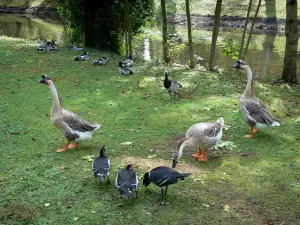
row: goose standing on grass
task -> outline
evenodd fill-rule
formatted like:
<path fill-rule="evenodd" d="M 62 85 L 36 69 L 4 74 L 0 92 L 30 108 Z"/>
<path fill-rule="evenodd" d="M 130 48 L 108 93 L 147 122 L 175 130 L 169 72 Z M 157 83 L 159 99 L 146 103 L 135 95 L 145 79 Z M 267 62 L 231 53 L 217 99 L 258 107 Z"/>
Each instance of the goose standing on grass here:
<path fill-rule="evenodd" d="M 147 187 L 151 182 L 160 187 L 162 195 L 166 195 L 167 193 L 168 185 L 174 184 L 177 183 L 178 178 L 179 179 L 184 180 L 184 178 L 188 177 L 191 173 L 180 173 L 173 169 L 168 167 L 162 166 L 152 169 L 151 171 L 144 174 L 143 185 Z M 165 190 L 163 190 L 163 187 L 165 187 Z"/>
<path fill-rule="evenodd" d="M 88 61 L 90 57 L 89 58 L 88 52 L 84 52 L 82 55 L 76 56 L 74 60 L 77 61 Z"/>
<path fill-rule="evenodd" d="M 105 178 L 107 177 L 108 179 L 110 168 L 110 160 L 106 155 L 105 157 L 106 147 L 107 146 L 103 145 L 100 150 L 100 155 L 96 158 L 93 161 L 93 162 L 92 166 L 95 177 L 97 177 L 100 183 L 103 183 Z"/>
<path fill-rule="evenodd" d="M 171 96 L 172 92 L 174 95 L 174 99 L 177 94 L 178 97 L 178 90 L 183 87 L 182 86 L 180 83 L 175 80 L 169 80 L 168 77 L 168 71 L 165 71 L 164 73 L 165 77 L 164 82 L 164 86 L 168 91 Z"/>
<path fill-rule="evenodd" d="M 236 65 L 232 66 L 238 69 L 242 69 L 247 71 L 247 84 L 244 92 L 240 98 L 240 108 L 244 115 L 245 120 L 246 120 L 250 127 L 250 134 L 245 136 L 247 138 L 253 138 L 255 133 L 260 131 L 257 129 L 262 129 L 268 126 L 280 126 L 279 120 L 274 118 L 268 110 L 261 100 L 254 96 L 253 91 L 253 85 L 254 81 L 251 69 L 247 63 L 241 60 L 238 60 Z"/>
<path fill-rule="evenodd" d="M 93 65 L 106 65 L 108 61 L 107 57 L 100 57 L 102 58 L 95 59 L 93 63 Z"/>
<path fill-rule="evenodd" d="M 73 112 L 66 110 L 62 108 L 60 100 L 58 96 L 57 90 L 51 78 L 47 74 L 43 74 L 39 82 L 44 84 L 50 89 L 52 96 L 53 101 L 51 113 L 52 123 L 65 134 L 64 135 L 67 140 L 66 145 L 61 149 L 57 150 L 57 152 L 63 152 L 69 149 L 77 148 L 79 141 L 83 141 L 92 138 L 92 133 L 101 127 L 101 124 L 92 124 L 81 118 Z M 70 145 L 71 141 L 75 141 L 74 145 Z"/>
<path fill-rule="evenodd" d="M 216 122 L 206 122 L 198 123 L 193 125 L 188 129 L 186 133 L 186 137 L 180 140 L 172 156 L 172 168 L 175 168 L 180 158 L 185 147 L 192 148 L 198 147 L 198 153 L 192 155 L 193 157 L 198 158 L 199 161 L 208 161 L 207 157 L 209 149 L 213 147 L 222 137 L 222 131 L 224 124 L 224 118 L 220 117 Z M 205 151 L 204 153 L 201 151 Z"/>
<path fill-rule="evenodd" d="M 123 197 L 125 199 L 131 198 L 132 197 L 132 193 L 135 189 L 135 197 L 137 197 L 138 181 L 137 173 L 133 170 L 131 165 L 129 163 L 126 167 L 126 169 L 122 169 L 117 175 L 115 184 L 119 191 L 120 191 L 121 197 Z"/>

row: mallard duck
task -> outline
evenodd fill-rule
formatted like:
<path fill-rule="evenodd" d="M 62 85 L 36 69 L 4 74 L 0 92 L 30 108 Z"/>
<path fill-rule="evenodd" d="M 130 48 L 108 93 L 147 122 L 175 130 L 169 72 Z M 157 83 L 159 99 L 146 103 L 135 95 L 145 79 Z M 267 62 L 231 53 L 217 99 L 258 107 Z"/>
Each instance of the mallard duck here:
<path fill-rule="evenodd" d="M 74 44 L 73 44 L 70 49 L 73 51 L 81 51 L 85 49 L 80 47 L 79 47 Z"/>
<path fill-rule="evenodd" d="M 126 169 L 122 169 L 118 174 L 116 178 L 115 184 L 119 191 L 120 191 L 121 197 L 127 199 L 133 196 L 132 195 L 133 190 L 135 190 L 136 196 L 137 198 L 138 180 L 137 173 L 133 170 L 131 165 L 130 164 L 126 166 Z"/>
<path fill-rule="evenodd" d="M 144 174 L 143 185 L 147 187 L 151 182 L 160 187 L 162 195 L 166 195 L 167 193 L 168 185 L 174 184 L 177 183 L 178 178 L 179 179 L 184 180 L 184 178 L 188 177 L 191 173 L 180 173 L 173 169 L 168 167 L 163 166 L 159 166 Z M 163 190 L 163 187 L 165 187 L 165 190 Z"/>
<path fill-rule="evenodd" d="M 185 147 L 193 148 L 198 147 L 198 153 L 194 154 L 191 156 L 198 158 L 199 161 L 208 161 L 207 157 L 209 149 L 213 147 L 222 137 L 222 129 L 224 125 L 224 118 L 220 117 L 216 122 L 206 122 L 198 123 L 193 125 L 188 129 L 186 133 L 186 137 L 180 140 L 172 156 L 173 163 L 172 164 L 172 168 L 175 168 L 180 158 Z M 202 150 L 205 151 L 203 154 Z"/>
<path fill-rule="evenodd" d="M 126 67 L 132 67 L 133 65 L 133 60 L 131 59 L 125 59 L 127 60 L 119 61 L 119 65 L 121 68 Z"/>
<path fill-rule="evenodd" d="M 96 158 L 93 160 L 92 169 L 93 167 L 94 176 L 97 177 L 100 183 L 104 182 L 104 180 L 107 176 L 108 179 L 110 168 L 110 159 L 106 156 L 105 155 L 106 147 L 107 146 L 103 145 L 100 150 L 100 155 Z"/>
<path fill-rule="evenodd" d="M 179 88 L 182 88 L 182 85 L 178 82 L 175 80 L 169 80 L 168 77 L 168 71 L 165 71 L 164 73 L 165 77 L 164 82 L 164 86 L 168 91 L 170 95 L 173 93 L 175 98 L 176 95 L 178 95 L 178 92 Z"/>
<path fill-rule="evenodd" d="M 58 149 L 57 152 L 63 152 L 69 149 L 75 148 L 78 146 L 78 142 L 81 141 L 87 140 L 91 138 L 93 132 L 101 127 L 101 124 L 92 124 L 81 118 L 76 114 L 70 111 L 66 110 L 62 108 L 60 100 L 58 96 L 57 90 L 52 79 L 47 75 L 43 74 L 39 82 L 45 84 L 49 88 L 52 95 L 53 103 L 52 105 L 51 116 L 53 124 L 64 133 L 64 135 L 67 140 L 66 145 L 62 149 Z M 75 141 L 74 145 L 70 145 L 71 141 Z"/>
<path fill-rule="evenodd" d="M 251 69 L 247 63 L 241 60 L 238 60 L 236 65 L 232 66 L 238 69 L 242 69 L 247 71 L 247 84 L 244 92 L 240 98 L 240 108 L 244 115 L 245 120 L 246 120 L 250 127 L 250 134 L 245 136 L 247 138 L 253 138 L 255 133 L 264 128 L 268 126 L 280 126 L 279 120 L 274 118 L 268 110 L 267 108 L 261 100 L 254 96 L 253 91 L 253 85 L 254 81 Z"/>
<path fill-rule="evenodd" d="M 119 72 L 122 76 L 123 74 L 127 75 L 134 74 L 131 67 L 124 67 L 119 69 Z"/>
<path fill-rule="evenodd" d="M 46 40 L 45 40 L 38 46 L 37 51 L 44 51 L 57 50 L 57 47 L 53 39 L 51 42 Z"/>
<path fill-rule="evenodd" d="M 82 55 L 76 56 L 74 60 L 77 61 L 88 61 L 90 57 L 89 58 L 88 52 L 84 52 Z"/>
<path fill-rule="evenodd" d="M 95 59 L 93 63 L 93 65 L 106 65 L 108 61 L 107 57 L 103 57 L 101 58 Z"/>

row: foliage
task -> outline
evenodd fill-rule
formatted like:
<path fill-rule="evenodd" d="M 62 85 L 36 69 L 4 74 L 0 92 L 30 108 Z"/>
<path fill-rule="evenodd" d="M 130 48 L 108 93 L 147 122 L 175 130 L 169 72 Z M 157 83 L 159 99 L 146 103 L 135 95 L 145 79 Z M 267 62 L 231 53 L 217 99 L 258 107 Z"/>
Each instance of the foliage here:
<path fill-rule="evenodd" d="M 68 33 L 71 37 L 71 41 L 77 42 L 83 39 L 87 47 L 88 46 L 93 46 L 112 49 L 113 50 L 119 52 L 122 46 L 124 30 L 124 1 L 108 0 L 59 0 L 59 4 L 58 11 L 66 15 L 69 21 L 68 28 Z M 154 4 L 153 0 L 136 0 L 131 2 L 130 12 L 131 16 L 132 28 L 133 35 L 138 34 L 147 21 L 152 17 L 153 13 Z"/>
<path fill-rule="evenodd" d="M 239 52 L 238 51 L 240 47 L 240 46 L 239 42 L 235 41 L 232 40 L 234 39 L 229 38 L 225 38 L 224 41 L 225 42 L 223 50 L 223 55 L 230 56 L 232 56 L 232 59 L 236 60 L 237 59 L 238 59 Z"/>

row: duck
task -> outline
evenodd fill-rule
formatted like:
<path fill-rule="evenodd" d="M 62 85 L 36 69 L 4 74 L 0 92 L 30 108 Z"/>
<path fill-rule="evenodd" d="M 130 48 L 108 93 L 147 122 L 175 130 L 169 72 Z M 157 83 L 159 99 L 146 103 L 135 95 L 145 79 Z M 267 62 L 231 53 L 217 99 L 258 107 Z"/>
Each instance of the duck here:
<path fill-rule="evenodd" d="M 74 60 L 77 61 L 88 61 L 90 57 L 89 58 L 88 52 L 84 52 L 82 55 L 76 56 Z"/>
<path fill-rule="evenodd" d="M 119 69 L 119 73 L 122 75 L 125 74 L 126 75 L 130 75 L 134 74 L 131 67 L 124 67 Z"/>
<path fill-rule="evenodd" d="M 58 152 L 62 152 L 78 147 L 78 142 L 87 140 L 92 138 L 93 132 L 100 128 L 103 124 L 94 124 L 90 123 L 83 119 L 73 112 L 63 109 L 61 103 L 60 99 L 59 99 L 57 90 L 52 79 L 46 74 L 42 74 L 42 77 L 39 82 L 46 85 L 50 90 L 53 100 L 51 114 L 52 123 L 63 133 L 66 139 L 66 143 L 62 149 L 55 150 Z M 70 143 L 74 140 L 74 145 Z"/>
<path fill-rule="evenodd" d="M 245 70 L 247 73 L 247 84 L 245 89 L 243 93 L 240 98 L 240 109 L 242 112 L 246 121 L 250 127 L 250 134 L 244 136 L 247 138 L 253 138 L 257 132 L 269 126 L 280 126 L 280 121 L 273 116 L 263 102 L 258 98 L 254 96 L 253 91 L 254 80 L 253 77 L 252 72 L 248 64 L 244 61 L 238 60 L 236 65 L 233 65 L 234 68 Z"/>
<path fill-rule="evenodd" d="M 165 77 L 164 82 L 164 86 L 168 91 L 171 97 L 172 92 L 174 95 L 174 99 L 177 94 L 178 97 L 178 90 L 183 87 L 182 86 L 178 81 L 174 80 L 169 80 L 168 75 L 168 71 L 165 71 L 164 73 Z"/>
<path fill-rule="evenodd" d="M 37 51 L 44 51 L 57 50 L 57 47 L 53 39 L 51 42 L 46 40 L 45 40 L 38 46 Z"/>
<path fill-rule="evenodd" d="M 93 65 L 106 65 L 108 61 L 107 57 L 100 57 L 102 58 L 95 59 L 93 63 Z"/>
<path fill-rule="evenodd" d="M 125 169 L 120 170 L 117 176 L 115 181 L 115 185 L 118 189 L 122 198 L 127 199 L 128 199 L 134 196 L 133 195 L 132 192 L 135 191 L 135 197 L 137 197 L 138 183 L 138 178 L 137 174 L 133 169 L 131 164 L 128 164 Z"/>
<path fill-rule="evenodd" d="M 73 43 L 70 49 L 73 51 L 81 51 L 85 49 L 83 48 L 79 47 L 74 44 L 76 43 Z"/>
<path fill-rule="evenodd" d="M 163 195 L 167 195 L 168 185 L 174 184 L 177 183 L 178 178 L 179 179 L 184 180 L 184 178 L 188 177 L 191 173 L 181 173 L 171 168 L 164 166 L 159 166 L 144 174 L 143 183 L 143 185 L 147 187 L 152 182 L 161 188 L 161 194 Z M 165 190 L 162 188 L 165 187 Z"/>
<path fill-rule="evenodd" d="M 120 61 L 119 60 L 119 65 L 121 68 L 126 67 L 132 67 L 133 65 L 133 60 L 129 58 L 129 59 L 124 60 Z"/>
<path fill-rule="evenodd" d="M 205 122 L 197 123 L 193 125 L 187 130 L 185 138 L 181 139 L 177 145 L 175 150 L 172 155 L 172 168 L 176 167 L 177 163 L 182 155 L 183 149 L 186 147 L 193 148 L 198 147 L 198 153 L 191 155 L 196 158 L 200 161 L 208 161 L 207 155 L 210 149 L 215 146 L 216 143 L 221 140 L 222 136 L 222 131 L 224 124 L 224 117 L 222 116 L 215 122 Z M 204 153 L 201 151 L 205 151 Z"/>
<path fill-rule="evenodd" d="M 106 150 L 106 146 L 104 145 L 103 145 L 100 150 L 100 155 L 93 160 L 92 168 L 94 173 L 94 176 L 97 177 L 100 183 L 103 183 L 105 178 L 108 178 L 110 170 L 110 160 L 105 154 Z"/>

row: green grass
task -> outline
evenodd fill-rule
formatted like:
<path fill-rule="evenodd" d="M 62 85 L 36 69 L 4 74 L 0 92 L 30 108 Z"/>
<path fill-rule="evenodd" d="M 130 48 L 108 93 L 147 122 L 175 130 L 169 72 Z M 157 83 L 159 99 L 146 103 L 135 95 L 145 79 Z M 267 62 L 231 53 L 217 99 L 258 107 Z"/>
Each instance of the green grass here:
<path fill-rule="evenodd" d="M 121 224 L 171 224 L 282 224 L 299 224 L 299 196 L 300 186 L 299 179 L 300 157 L 299 153 L 300 103 L 297 87 L 280 84 L 263 83 L 259 78 L 255 84 L 255 92 L 271 109 L 274 114 L 281 119 L 281 126 L 257 134 L 255 139 L 248 140 L 243 137 L 248 131 L 248 127 L 245 123 L 239 109 L 238 99 L 245 87 L 246 74 L 233 71 L 218 73 L 211 73 L 203 69 L 195 70 L 158 66 L 137 62 L 134 68 L 136 73 L 132 76 L 117 76 L 117 61 L 121 58 L 111 53 L 88 49 L 92 58 L 89 62 L 73 62 L 75 53 L 61 46 L 59 51 L 46 53 L 37 52 L 35 44 L 30 41 L 0 37 L 0 97 L 1 189 L 0 197 L 1 201 L 0 224 Z M 190 156 L 194 150 L 186 150 L 177 167 L 178 170 L 193 173 L 188 179 L 170 187 L 168 197 L 161 197 L 159 188 L 152 185 L 147 189 L 140 185 L 138 199 L 122 200 L 113 184 L 118 169 L 131 162 L 140 176 L 151 168 L 160 165 L 171 166 L 171 153 L 179 139 L 183 136 L 190 125 L 202 121 L 215 121 L 220 115 L 224 116 L 229 129 L 224 131 L 223 140 L 232 142 L 237 148 L 210 151 L 208 163 L 201 163 Z M 95 133 L 92 140 L 81 143 L 77 149 L 58 154 L 54 151 L 65 144 L 64 136 L 52 125 L 50 119 L 51 97 L 48 89 L 37 81 L 44 72 L 53 78 L 62 100 L 63 107 L 77 113 L 89 121 L 103 124 L 102 128 Z M 91 170 L 91 162 L 83 158 L 88 155 L 97 155 L 102 144 L 107 144 L 107 153 L 112 160 L 111 178 L 112 184 L 99 185 Z M 182 82 L 183 86 L 180 99 L 171 99 L 162 86 L 163 72 L 167 68 L 170 72 L 170 76 Z M 106 54 L 110 61 L 106 67 L 94 67 L 91 60 Z M 126 141 L 134 142 L 128 146 L 120 145 Z M 156 158 L 147 158 L 155 154 Z"/>

